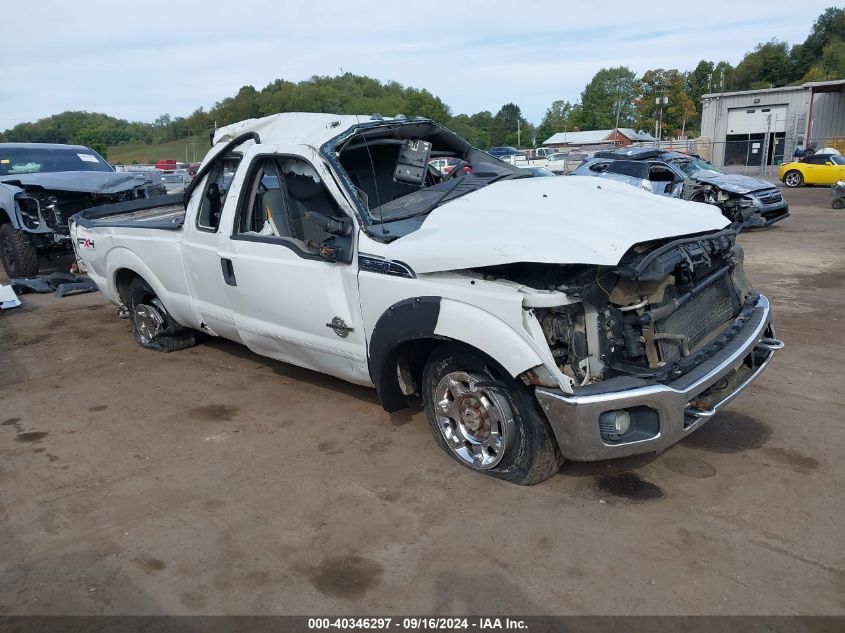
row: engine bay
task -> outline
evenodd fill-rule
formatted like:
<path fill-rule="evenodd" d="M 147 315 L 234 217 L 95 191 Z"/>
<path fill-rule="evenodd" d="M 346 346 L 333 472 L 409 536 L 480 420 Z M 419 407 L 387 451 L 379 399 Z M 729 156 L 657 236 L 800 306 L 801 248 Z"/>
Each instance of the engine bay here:
<path fill-rule="evenodd" d="M 579 266 L 550 266 L 539 264 L 518 264 L 479 270 L 489 279 L 504 278 L 539 289 L 563 291 L 576 303 L 534 311 L 560 371 L 581 386 L 621 375 L 666 382 L 687 372 L 726 344 L 742 323 L 743 314 L 757 297 L 743 273 L 741 248 L 736 244 L 734 231 L 727 230 L 702 238 L 690 238 L 637 245 L 628 251 L 617 267 Z"/>

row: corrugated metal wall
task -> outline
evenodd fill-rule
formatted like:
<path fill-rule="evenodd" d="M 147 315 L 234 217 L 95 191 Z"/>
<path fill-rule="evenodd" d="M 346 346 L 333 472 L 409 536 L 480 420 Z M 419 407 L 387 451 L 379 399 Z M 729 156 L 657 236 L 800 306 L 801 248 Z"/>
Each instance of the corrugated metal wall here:
<path fill-rule="evenodd" d="M 845 138 L 845 90 L 836 92 L 817 94 L 814 99 L 812 114 L 812 129 L 809 136 L 813 139 Z"/>
<path fill-rule="evenodd" d="M 702 105 L 702 136 L 709 137 L 713 142 L 711 161 L 718 166 L 724 165 L 725 143 L 728 132 L 728 111 L 737 108 L 761 108 L 771 106 L 786 106 L 785 115 L 778 113 L 778 116 L 785 116 L 785 121 L 773 124 L 772 129 L 786 130 L 786 135 L 784 152 L 787 156 L 791 156 L 795 146 L 795 137 L 803 136 L 809 104 L 810 89 L 802 87 L 788 87 L 769 90 L 721 95 L 712 95 L 705 98 Z M 796 131 L 790 134 L 791 129 Z"/>

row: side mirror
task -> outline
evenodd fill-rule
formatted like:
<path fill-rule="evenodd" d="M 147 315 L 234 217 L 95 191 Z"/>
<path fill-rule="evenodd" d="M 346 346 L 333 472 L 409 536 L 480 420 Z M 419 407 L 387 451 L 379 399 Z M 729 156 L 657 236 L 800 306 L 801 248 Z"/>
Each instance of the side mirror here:
<path fill-rule="evenodd" d="M 332 218 L 315 211 L 307 211 L 304 215 L 307 220 L 315 224 L 328 234 L 342 236 L 347 236 L 351 234 L 353 225 L 351 219 L 347 217 L 339 218 Z"/>

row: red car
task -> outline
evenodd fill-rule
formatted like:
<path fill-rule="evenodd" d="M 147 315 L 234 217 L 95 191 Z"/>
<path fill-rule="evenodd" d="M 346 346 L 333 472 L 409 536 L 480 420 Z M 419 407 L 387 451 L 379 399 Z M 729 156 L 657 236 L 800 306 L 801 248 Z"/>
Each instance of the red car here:
<path fill-rule="evenodd" d="M 164 172 L 173 171 L 177 170 L 177 163 L 175 159 L 164 159 L 158 161 L 155 166 L 156 169 Z"/>

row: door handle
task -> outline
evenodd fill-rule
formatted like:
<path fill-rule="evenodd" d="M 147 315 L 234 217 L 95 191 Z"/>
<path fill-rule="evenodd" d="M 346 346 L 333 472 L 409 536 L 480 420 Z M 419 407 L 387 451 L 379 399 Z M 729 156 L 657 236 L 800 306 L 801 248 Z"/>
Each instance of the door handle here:
<path fill-rule="evenodd" d="M 236 286 L 237 284 L 233 267 L 233 263 L 231 259 L 221 257 L 221 266 L 224 280 L 226 284 L 232 286 Z"/>

